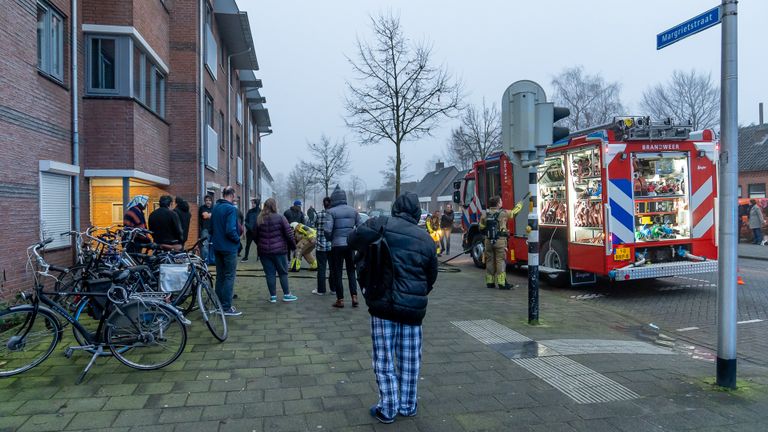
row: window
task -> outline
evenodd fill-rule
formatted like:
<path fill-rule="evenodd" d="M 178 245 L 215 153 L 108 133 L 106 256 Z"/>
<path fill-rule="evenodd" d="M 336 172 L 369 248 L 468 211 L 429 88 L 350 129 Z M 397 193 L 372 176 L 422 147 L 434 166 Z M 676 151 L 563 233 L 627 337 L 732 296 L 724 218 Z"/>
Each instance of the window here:
<path fill-rule="evenodd" d="M 123 204 L 118 202 L 114 202 L 113 204 L 112 202 L 112 223 L 117 224 L 122 224 L 123 218 Z"/>
<path fill-rule="evenodd" d="M 113 36 L 89 35 L 86 42 L 87 68 L 87 94 L 101 96 L 105 95 L 131 97 L 145 107 L 161 117 L 165 117 L 165 98 L 166 76 L 148 53 L 128 36 Z"/>
<path fill-rule="evenodd" d="M 748 190 L 749 198 L 766 198 L 766 187 L 764 183 L 762 184 L 748 184 Z"/>
<path fill-rule="evenodd" d="M 214 80 L 217 78 L 217 68 L 216 68 L 218 52 L 219 49 L 212 30 L 213 16 L 213 11 L 211 5 L 206 2 L 205 21 L 204 57 L 205 61 L 205 65 L 208 71 Z"/>
<path fill-rule="evenodd" d="M 70 239 L 66 236 L 62 237 L 58 233 L 69 231 L 71 227 L 71 194 L 70 189 L 71 177 L 66 175 L 57 174 L 46 172 L 41 172 L 40 183 L 40 233 L 43 238 L 53 238 L 53 242 L 47 247 L 52 248 L 70 246 Z"/>
<path fill-rule="evenodd" d="M 223 150 L 225 149 L 224 136 L 225 138 L 225 129 L 224 114 L 221 110 L 219 113 L 219 130 L 220 128 L 219 145 L 220 149 Z"/>
<path fill-rule="evenodd" d="M 740 185 L 739 184 L 737 192 L 738 194 L 738 198 L 742 198 L 742 186 Z"/>
<path fill-rule="evenodd" d="M 205 118 L 206 124 L 212 128 L 214 128 L 214 103 L 212 98 L 206 91 L 205 100 Z"/>
<path fill-rule="evenodd" d="M 237 119 L 238 123 L 242 124 L 243 120 L 243 107 L 241 95 L 237 94 L 237 103 L 236 107 Z"/>
<path fill-rule="evenodd" d="M 61 81 L 63 80 L 64 22 L 62 15 L 57 12 L 46 2 L 39 2 L 37 5 L 37 55 L 38 69 L 55 78 Z"/>
<path fill-rule="evenodd" d="M 216 170 L 218 166 L 218 147 L 217 145 L 221 138 L 216 133 L 214 126 L 214 103 L 212 98 L 207 92 L 205 95 L 205 113 L 204 111 L 206 126 L 205 136 L 206 138 L 206 164 L 211 170 Z"/>
<path fill-rule="evenodd" d="M 116 40 L 113 38 L 97 38 L 95 37 L 91 39 L 90 51 L 91 55 L 90 69 L 91 73 L 90 87 L 94 91 L 116 91 L 116 50 Z"/>

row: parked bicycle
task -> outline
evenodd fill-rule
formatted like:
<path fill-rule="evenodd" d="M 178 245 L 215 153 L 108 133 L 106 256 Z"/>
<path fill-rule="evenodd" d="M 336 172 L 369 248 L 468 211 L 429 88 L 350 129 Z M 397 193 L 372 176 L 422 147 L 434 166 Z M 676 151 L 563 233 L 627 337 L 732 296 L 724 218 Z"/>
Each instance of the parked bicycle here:
<path fill-rule="evenodd" d="M 113 282 L 127 279 L 133 270 L 120 270 L 109 279 L 89 280 L 87 289 L 76 292 L 67 291 L 61 292 L 45 290 L 44 278 L 56 278 L 48 272 L 51 266 L 40 256 L 40 250 L 53 240 L 49 239 L 28 247 L 28 265 L 34 276 L 34 292 L 22 294 L 22 298 L 29 303 L 11 307 L 0 312 L 0 377 L 12 376 L 26 371 L 40 364 L 48 358 L 61 340 L 63 327 L 57 316 L 62 318 L 72 325 L 82 338 L 79 345 L 67 347 L 65 354 L 69 359 L 75 351 L 86 351 L 92 354 L 92 358 L 76 380 L 80 384 L 99 356 L 109 353 L 125 365 L 140 370 L 152 370 L 164 367 L 174 362 L 181 354 L 186 346 L 187 332 L 180 315 L 176 309 L 160 301 L 131 294 L 123 287 Z M 93 331 L 87 329 L 67 310 L 50 297 L 76 295 L 90 299 L 92 307 L 100 311 L 97 328 Z"/>

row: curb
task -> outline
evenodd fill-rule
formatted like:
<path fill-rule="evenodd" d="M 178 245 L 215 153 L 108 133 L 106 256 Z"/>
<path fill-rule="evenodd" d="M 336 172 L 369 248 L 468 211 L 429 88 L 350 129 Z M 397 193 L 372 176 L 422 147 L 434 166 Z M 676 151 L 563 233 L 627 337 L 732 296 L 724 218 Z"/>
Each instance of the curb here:
<path fill-rule="evenodd" d="M 762 256 L 758 256 L 742 255 L 738 255 L 738 258 L 742 258 L 755 260 L 768 261 L 768 257 Z"/>

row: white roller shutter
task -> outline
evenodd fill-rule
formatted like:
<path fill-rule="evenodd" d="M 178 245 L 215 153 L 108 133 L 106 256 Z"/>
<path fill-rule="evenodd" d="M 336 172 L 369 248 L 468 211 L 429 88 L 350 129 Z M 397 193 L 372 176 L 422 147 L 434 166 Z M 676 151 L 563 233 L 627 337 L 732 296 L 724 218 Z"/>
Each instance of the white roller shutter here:
<path fill-rule="evenodd" d="M 60 234 L 71 229 L 71 176 L 43 172 L 41 173 L 40 194 L 40 227 L 43 238 L 53 238 L 53 242 L 46 247 L 51 248 L 71 245 L 69 236 L 61 237 Z"/>

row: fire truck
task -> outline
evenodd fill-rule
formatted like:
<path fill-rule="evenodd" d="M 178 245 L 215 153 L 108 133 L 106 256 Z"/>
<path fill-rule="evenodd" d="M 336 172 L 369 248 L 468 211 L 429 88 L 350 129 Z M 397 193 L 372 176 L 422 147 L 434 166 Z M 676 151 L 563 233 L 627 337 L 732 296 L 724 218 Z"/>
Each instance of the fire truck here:
<path fill-rule="evenodd" d="M 612 123 L 574 133 L 547 149 L 544 163 L 538 166 L 538 207 L 540 238 L 540 269 L 543 279 L 553 285 L 574 285 L 594 283 L 599 276 L 618 281 L 685 275 L 716 271 L 718 249 L 716 242 L 717 174 L 718 146 L 713 130 L 694 131 L 688 126 L 675 125 L 671 120 L 652 123 L 648 117 L 616 117 Z M 483 234 L 477 225 L 490 197 L 500 195 L 504 207 L 510 209 L 523 200 L 523 210 L 508 222 L 508 248 L 506 258 L 508 268 L 525 266 L 528 256 L 527 244 L 529 169 L 514 165 L 503 151 L 476 162 L 463 180 L 454 183 L 454 201 L 462 207 L 463 245 L 478 267 L 483 267 Z"/>

